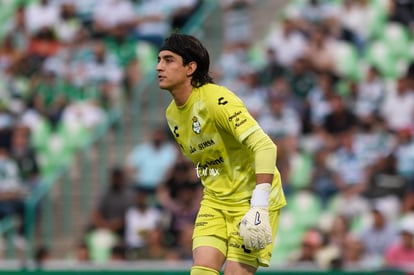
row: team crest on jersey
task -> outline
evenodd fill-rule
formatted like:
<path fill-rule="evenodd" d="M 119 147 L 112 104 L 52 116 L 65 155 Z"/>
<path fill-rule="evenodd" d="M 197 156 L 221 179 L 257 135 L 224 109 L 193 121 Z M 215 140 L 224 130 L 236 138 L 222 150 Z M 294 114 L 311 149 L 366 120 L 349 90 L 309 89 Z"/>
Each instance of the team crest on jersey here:
<path fill-rule="evenodd" d="M 194 133 L 199 134 L 201 131 L 201 125 L 196 116 L 195 115 L 192 119 L 192 129 Z"/>

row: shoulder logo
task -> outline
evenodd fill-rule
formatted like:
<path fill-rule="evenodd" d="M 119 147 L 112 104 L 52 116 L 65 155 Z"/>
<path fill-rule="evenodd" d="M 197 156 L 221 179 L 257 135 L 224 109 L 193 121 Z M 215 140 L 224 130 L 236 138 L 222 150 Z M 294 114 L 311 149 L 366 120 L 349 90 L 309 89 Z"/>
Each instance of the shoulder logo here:
<path fill-rule="evenodd" d="M 218 98 L 218 105 L 225 105 L 229 102 L 223 98 L 225 97 L 222 97 Z"/>
<path fill-rule="evenodd" d="M 194 133 L 199 134 L 201 131 L 201 125 L 196 116 L 195 115 L 192 119 L 192 129 Z"/>

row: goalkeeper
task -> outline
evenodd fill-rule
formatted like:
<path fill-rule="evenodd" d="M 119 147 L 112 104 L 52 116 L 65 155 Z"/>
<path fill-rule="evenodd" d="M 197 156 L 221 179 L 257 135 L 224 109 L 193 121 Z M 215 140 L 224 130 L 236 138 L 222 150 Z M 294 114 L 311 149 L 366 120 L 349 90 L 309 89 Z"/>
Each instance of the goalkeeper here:
<path fill-rule="evenodd" d="M 190 275 L 201 275 L 218 274 L 225 262 L 224 274 L 254 274 L 259 266 L 269 266 L 279 219 L 280 210 L 286 203 L 281 184 L 280 176 L 276 166 L 276 146 L 249 113 L 241 100 L 232 92 L 226 88 L 215 84 L 209 73 L 210 61 L 208 52 L 198 39 L 192 36 L 181 34 L 173 34 L 165 40 L 159 52 L 157 68 L 160 89 L 169 91 L 173 99 L 165 111 L 168 125 L 183 154 L 192 160 L 204 187 L 204 195 L 195 224 L 193 235 L 193 264 Z"/>

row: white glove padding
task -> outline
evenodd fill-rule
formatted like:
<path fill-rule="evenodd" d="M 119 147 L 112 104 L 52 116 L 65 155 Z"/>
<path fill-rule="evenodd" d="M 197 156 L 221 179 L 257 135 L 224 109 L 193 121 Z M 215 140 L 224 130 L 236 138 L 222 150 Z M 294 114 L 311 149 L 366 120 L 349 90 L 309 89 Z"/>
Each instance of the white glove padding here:
<path fill-rule="evenodd" d="M 251 207 L 250 209 L 243 218 L 240 224 L 239 232 L 241 237 L 244 239 L 245 248 L 250 249 L 257 250 L 265 248 L 267 245 L 272 243 L 272 230 L 269 221 L 269 215 L 267 207 Z"/>

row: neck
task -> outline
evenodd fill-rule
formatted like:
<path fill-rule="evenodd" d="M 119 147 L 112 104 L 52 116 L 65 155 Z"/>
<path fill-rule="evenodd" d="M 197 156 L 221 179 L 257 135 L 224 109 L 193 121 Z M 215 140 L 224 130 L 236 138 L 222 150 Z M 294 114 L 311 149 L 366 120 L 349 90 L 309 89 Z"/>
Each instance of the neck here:
<path fill-rule="evenodd" d="M 171 94 L 177 106 L 181 106 L 185 104 L 190 96 L 193 88 L 190 83 L 189 85 L 187 85 L 178 89 L 174 89 L 170 91 Z"/>

